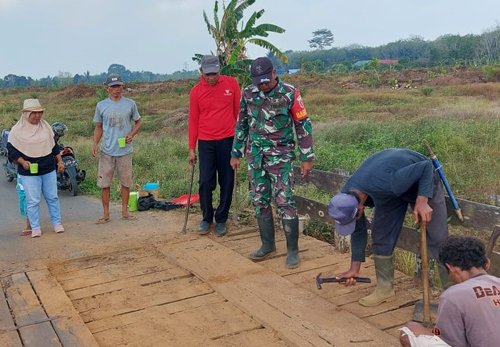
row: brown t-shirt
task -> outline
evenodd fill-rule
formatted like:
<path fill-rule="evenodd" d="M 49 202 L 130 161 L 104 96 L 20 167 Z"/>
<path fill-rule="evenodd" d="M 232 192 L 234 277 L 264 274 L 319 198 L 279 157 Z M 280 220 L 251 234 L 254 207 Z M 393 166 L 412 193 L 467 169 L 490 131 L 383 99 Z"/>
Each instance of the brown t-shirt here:
<path fill-rule="evenodd" d="M 500 345 L 500 278 L 490 275 L 484 274 L 469 279 L 466 281 L 455 285 L 446 290 L 440 297 L 439 302 L 438 316 L 436 326 L 440 331 L 441 335 L 440 337 L 453 347 L 473 347 L 496 346 Z"/>

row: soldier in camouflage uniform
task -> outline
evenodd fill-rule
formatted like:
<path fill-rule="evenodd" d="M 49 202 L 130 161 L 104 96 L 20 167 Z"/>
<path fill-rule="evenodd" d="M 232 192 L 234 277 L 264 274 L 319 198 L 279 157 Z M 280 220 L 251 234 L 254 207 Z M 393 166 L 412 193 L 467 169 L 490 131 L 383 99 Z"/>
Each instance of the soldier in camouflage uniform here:
<path fill-rule="evenodd" d="M 281 81 L 277 76 L 271 61 L 265 57 L 254 59 L 251 66 L 252 85 L 244 89 L 240 105 L 240 111 L 236 127 L 236 132 L 231 155 L 231 165 L 236 171 L 240 163 L 239 159 L 246 153 L 247 157 L 250 185 L 250 194 L 256 213 L 262 245 L 259 249 L 250 254 L 249 258 L 255 261 L 263 260 L 276 251 L 275 235 L 271 201 L 273 196 L 284 228 L 287 244 L 287 253 L 286 266 L 291 269 L 299 266 L 298 245 L 298 219 L 293 193 L 292 161 L 296 158 L 294 128 L 297 135 L 301 165 L 301 173 L 304 178 L 312 169 L 314 156 L 311 124 L 298 89 Z"/>

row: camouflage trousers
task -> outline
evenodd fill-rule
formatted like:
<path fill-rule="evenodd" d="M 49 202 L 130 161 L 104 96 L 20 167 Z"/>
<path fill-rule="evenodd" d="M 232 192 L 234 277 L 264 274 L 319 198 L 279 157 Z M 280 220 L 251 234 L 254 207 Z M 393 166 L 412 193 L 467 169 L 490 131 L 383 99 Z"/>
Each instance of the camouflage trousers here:
<path fill-rule="evenodd" d="M 293 198 L 293 171 L 291 162 L 284 162 L 272 163 L 263 161 L 259 168 L 255 168 L 249 165 L 250 193 L 251 200 L 257 215 L 272 215 L 271 196 L 274 200 L 277 208 L 278 214 L 281 219 L 292 219 L 298 216 L 295 202 Z"/>

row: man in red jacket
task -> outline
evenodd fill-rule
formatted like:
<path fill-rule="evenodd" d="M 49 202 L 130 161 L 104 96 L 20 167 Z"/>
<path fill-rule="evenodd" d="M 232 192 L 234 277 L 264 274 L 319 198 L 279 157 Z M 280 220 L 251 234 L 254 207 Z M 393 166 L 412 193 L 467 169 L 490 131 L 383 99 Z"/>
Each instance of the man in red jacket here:
<path fill-rule="evenodd" d="M 200 71 L 201 75 L 200 82 L 193 87 L 190 93 L 189 122 L 189 162 L 191 166 L 197 162 L 196 146 L 198 142 L 199 168 L 199 189 L 200 201 L 203 217 L 199 227 L 199 233 L 203 235 L 208 233 L 215 217 L 215 231 L 218 236 L 224 236 L 227 231 L 226 224 L 231 203 L 234 180 L 234 171 L 230 165 L 231 153 L 236 121 L 238 115 L 241 92 L 237 80 L 231 76 L 220 75 L 220 64 L 217 56 L 207 55 L 202 58 Z M 212 195 L 218 181 L 220 189 L 220 202 L 215 212 L 212 203 Z"/>

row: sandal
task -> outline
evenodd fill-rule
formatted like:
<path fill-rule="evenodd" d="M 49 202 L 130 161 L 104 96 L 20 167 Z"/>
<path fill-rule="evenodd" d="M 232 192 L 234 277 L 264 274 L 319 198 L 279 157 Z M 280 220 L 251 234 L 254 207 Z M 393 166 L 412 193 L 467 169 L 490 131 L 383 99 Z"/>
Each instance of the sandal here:
<path fill-rule="evenodd" d="M 110 217 L 102 217 L 98 219 L 95 223 L 98 224 L 103 224 L 107 223 L 111 220 Z"/>
<path fill-rule="evenodd" d="M 137 217 L 134 215 L 130 214 L 126 216 L 122 216 L 121 219 L 124 220 L 137 220 Z"/>
<path fill-rule="evenodd" d="M 26 229 L 27 230 L 23 230 L 20 234 L 20 236 L 30 236 L 32 232 L 32 230 Z"/>

